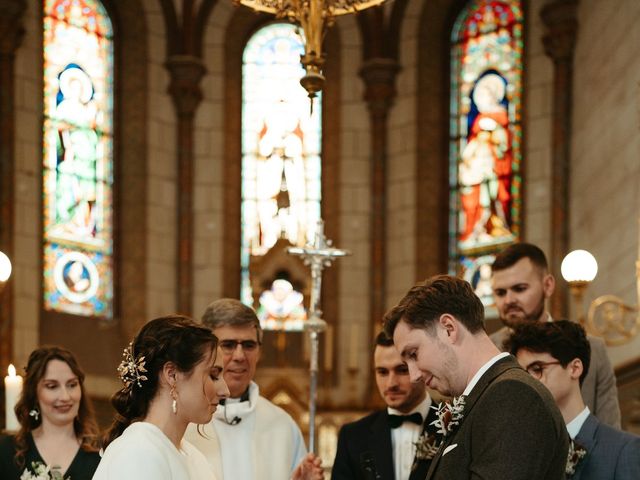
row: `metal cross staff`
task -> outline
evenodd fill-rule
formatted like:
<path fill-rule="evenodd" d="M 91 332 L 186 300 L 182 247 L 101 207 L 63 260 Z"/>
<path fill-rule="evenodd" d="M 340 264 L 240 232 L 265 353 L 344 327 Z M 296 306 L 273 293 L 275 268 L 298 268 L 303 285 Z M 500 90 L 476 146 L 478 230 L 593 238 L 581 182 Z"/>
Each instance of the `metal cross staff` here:
<path fill-rule="evenodd" d="M 324 234 L 324 221 L 319 218 L 313 243 L 300 247 L 288 247 L 286 252 L 292 255 L 300 256 L 305 264 L 310 266 L 311 272 L 311 289 L 309 317 L 305 324 L 305 329 L 309 332 L 310 342 L 310 387 L 309 410 L 309 446 L 310 452 L 315 452 L 315 420 L 317 396 L 319 341 L 319 333 L 326 329 L 326 322 L 321 318 L 322 314 L 320 306 L 322 271 L 325 267 L 329 267 L 336 258 L 350 255 L 349 251 L 332 247 L 332 240 L 327 240 Z"/>

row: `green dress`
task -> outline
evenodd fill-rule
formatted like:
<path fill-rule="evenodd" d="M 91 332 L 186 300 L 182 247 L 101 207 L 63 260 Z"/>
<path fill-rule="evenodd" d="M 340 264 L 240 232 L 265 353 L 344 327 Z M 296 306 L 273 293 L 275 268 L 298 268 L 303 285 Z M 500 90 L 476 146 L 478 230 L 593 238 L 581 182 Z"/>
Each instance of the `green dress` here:
<path fill-rule="evenodd" d="M 16 450 L 15 437 L 11 435 L 0 435 L 0 478 L 3 480 L 19 480 L 26 468 L 34 475 L 33 463 L 38 464 L 46 465 L 36 447 L 31 434 L 28 434 L 27 440 L 29 448 L 25 454 L 25 464 L 23 468 L 19 468 L 15 462 L 15 454 Z M 67 470 L 64 474 L 64 479 L 75 480 L 91 480 L 96 469 L 100 461 L 100 456 L 98 452 L 88 452 L 80 448 L 79 449 Z"/>

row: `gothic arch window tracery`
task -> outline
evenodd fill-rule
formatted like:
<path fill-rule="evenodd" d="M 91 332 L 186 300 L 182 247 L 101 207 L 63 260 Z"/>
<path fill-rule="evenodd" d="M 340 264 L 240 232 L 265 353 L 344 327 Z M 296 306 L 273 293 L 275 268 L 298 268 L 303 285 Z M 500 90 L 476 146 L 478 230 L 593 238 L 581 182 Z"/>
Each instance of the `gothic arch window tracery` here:
<path fill-rule="evenodd" d="M 43 162 L 43 256 L 44 310 L 86 316 L 111 318 L 113 310 L 113 73 L 113 32 L 111 20 L 101 2 L 94 0 L 45 0 L 44 5 L 44 88 Z"/>
<path fill-rule="evenodd" d="M 301 246 L 311 240 L 320 215 L 321 201 L 321 150 L 322 138 L 321 97 L 315 100 L 312 115 L 309 110 L 309 99 L 298 81 L 305 73 L 300 64 L 300 56 L 304 51 L 302 40 L 295 26 L 288 23 L 279 22 L 266 25 L 253 34 L 244 48 L 242 72 L 242 125 L 241 284 L 241 300 L 256 307 L 256 293 L 252 283 L 250 266 L 253 258 L 263 257 L 273 248 L 279 248 L 285 243 Z M 272 285 L 265 285 L 265 291 Z"/>
<path fill-rule="evenodd" d="M 451 38 L 451 76 L 449 171 L 450 198 L 449 203 L 449 272 L 464 276 L 473 286 L 485 305 L 493 303 L 490 285 L 490 266 L 497 251 L 520 238 L 522 201 L 522 130 L 521 121 L 523 86 L 523 15 L 520 0 L 471 0 L 456 19 Z"/>

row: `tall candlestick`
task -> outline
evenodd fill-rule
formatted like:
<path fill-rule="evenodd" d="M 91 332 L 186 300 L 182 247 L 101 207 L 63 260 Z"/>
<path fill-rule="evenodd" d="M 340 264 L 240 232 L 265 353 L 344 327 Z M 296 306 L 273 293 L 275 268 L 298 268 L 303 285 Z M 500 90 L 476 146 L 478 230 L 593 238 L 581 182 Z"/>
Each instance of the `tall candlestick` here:
<path fill-rule="evenodd" d="M 6 430 L 11 431 L 17 431 L 19 428 L 19 424 L 14 411 L 14 408 L 21 394 L 23 381 L 22 377 L 16 374 L 16 369 L 11 363 L 8 368 L 8 375 L 4 377 L 5 393 L 5 406 Z"/>

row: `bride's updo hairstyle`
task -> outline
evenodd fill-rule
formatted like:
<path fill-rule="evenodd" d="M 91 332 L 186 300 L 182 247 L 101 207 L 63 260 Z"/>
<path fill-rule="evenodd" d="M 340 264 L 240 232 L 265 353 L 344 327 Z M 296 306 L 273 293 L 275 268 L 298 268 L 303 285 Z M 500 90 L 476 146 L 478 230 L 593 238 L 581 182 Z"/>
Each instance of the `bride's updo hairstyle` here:
<path fill-rule="evenodd" d="M 218 339 L 210 329 L 197 324 L 186 316 L 171 315 L 152 320 L 143 326 L 131 344 L 124 350 L 122 363 L 117 369 L 125 386 L 113 395 L 111 402 L 117 413 L 113 423 L 105 435 L 104 448 L 119 436 L 131 423 L 145 418 L 149 405 L 158 392 L 159 377 L 164 365 L 168 362 L 175 364 L 178 370 L 184 373 L 190 372 L 208 353 L 217 348 Z"/>

